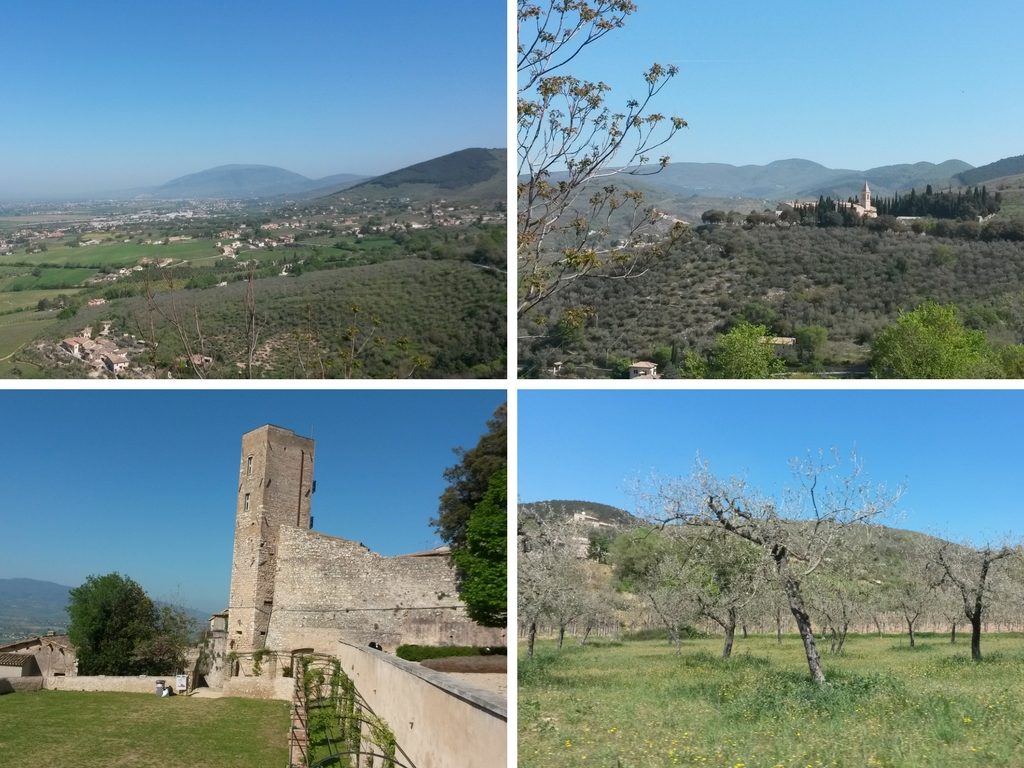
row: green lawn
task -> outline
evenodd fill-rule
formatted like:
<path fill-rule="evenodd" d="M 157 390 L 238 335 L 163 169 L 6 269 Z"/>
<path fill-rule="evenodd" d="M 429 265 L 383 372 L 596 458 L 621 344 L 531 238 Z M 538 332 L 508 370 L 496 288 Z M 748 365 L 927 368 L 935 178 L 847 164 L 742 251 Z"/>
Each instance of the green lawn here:
<path fill-rule="evenodd" d="M 163 699 L 154 695 L 99 692 L 43 691 L 0 696 L 0 761 L 5 768 L 32 768 L 54 766 L 142 768 L 176 766 L 195 768 L 250 768 L 266 766 L 283 766 L 287 763 L 288 703 L 235 698 L 205 699 L 178 697 Z"/>
<path fill-rule="evenodd" d="M 985 636 L 982 645 L 985 661 L 971 662 L 967 637 L 950 646 L 948 637 L 925 635 L 913 651 L 902 637 L 851 636 L 843 657 L 824 657 L 829 682 L 819 689 L 810 683 L 799 637 L 789 636 L 778 646 L 772 636 L 737 639 L 732 660 L 720 659 L 721 639 L 687 640 L 679 658 L 665 642 L 643 641 L 607 644 L 588 648 L 568 647 L 559 653 L 550 642 L 540 643 L 535 660 L 519 659 L 519 765 L 523 768 L 590 766 L 621 768 L 683 765 L 797 768 L 828 766 L 1024 766 L 1024 637 L 1017 635 Z"/>

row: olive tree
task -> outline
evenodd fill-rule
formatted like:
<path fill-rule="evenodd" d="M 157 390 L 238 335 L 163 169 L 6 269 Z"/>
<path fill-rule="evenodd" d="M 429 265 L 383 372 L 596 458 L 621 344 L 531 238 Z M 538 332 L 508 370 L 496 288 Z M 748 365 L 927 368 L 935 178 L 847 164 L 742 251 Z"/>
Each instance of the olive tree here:
<path fill-rule="evenodd" d="M 938 584 L 949 586 L 952 593 L 958 597 L 964 614 L 971 625 L 971 654 L 974 661 L 982 658 L 980 646 L 983 620 L 1002 586 L 999 582 L 999 570 L 1013 554 L 1019 553 L 1019 549 L 1005 544 L 998 546 L 988 543 L 978 547 L 965 544 L 958 545 L 948 541 L 937 541 L 931 552 L 930 558 L 937 571 Z"/>
<path fill-rule="evenodd" d="M 737 626 L 740 616 L 754 601 L 763 582 L 761 565 L 762 561 L 761 551 L 749 542 L 733 537 L 718 528 L 698 531 L 687 543 L 687 584 L 700 615 L 719 625 L 724 632 L 723 659 L 731 656 Z"/>
<path fill-rule="evenodd" d="M 716 528 L 758 546 L 770 565 L 772 576 L 784 593 L 802 639 L 811 679 L 818 684 L 826 681 L 816 644 L 803 583 L 822 565 L 827 552 L 840 545 L 846 528 L 872 522 L 894 505 L 901 493 L 867 481 L 856 455 L 844 463 L 836 454 L 821 454 L 791 463 L 795 484 L 771 497 L 752 487 L 742 478 L 723 479 L 712 473 L 707 463 L 698 460 L 696 471 L 686 478 L 657 482 L 641 496 L 649 515 L 664 525 L 688 525 Z"/>
<path fill-rule="evenodd" d="M 545 618 L 559 625 L 559 647 L 561 647 L 566 625 L 592 608 L 586 598 L 584 565 L 587 542 L 586 531 L 574 521 L 526 513 L 521 508 L 519 516 L 518 553 L 518 614 L 520 626 L 526 630 L 528 654 L 532 659 L 538 627 Z"/>
<path fill-rule="evenodd" d="M 890 607 L 901 616 L 906 626 L 910 648 L 915 647 L 915 626 L 920 619 L 937 610 L 937 595 L 929 580 L 925 553 L 917 549 L 911 551 L 908 561 L 903 569 L 888 586 L 887 594 Z"/>

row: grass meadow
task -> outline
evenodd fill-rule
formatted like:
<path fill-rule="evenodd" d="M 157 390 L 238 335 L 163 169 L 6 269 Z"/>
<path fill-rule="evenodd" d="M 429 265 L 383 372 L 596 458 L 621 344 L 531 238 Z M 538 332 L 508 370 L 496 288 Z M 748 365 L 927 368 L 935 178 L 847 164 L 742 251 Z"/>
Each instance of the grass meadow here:
<path fill-rule="evenodd" d="M 76 288 L 96 274 L 98 270 L 87 268 L 41 268 L 38 275 L 26 274 L 0 281 L 0 299 L 8 295 L 1 292 L 11 292 L 15 293 L 48 289 L 69 289 Z"/>
<path fill-rule="evenodd" d="M 203 699 L 180 697 L 162 698 L 146 694 L 95 692 L 41 691 L 0 696 L 0 764 L 7 768 L 71 765 L 81 768 L 116 766 L 123 768 L 186 766 L 193 768 L 251 768 L 255 766 L 284 766 L 287 762 L 288 702 L 233 698 Z"/>
<path fill-rule="evenodd" d="M 34 310 L 41 299 L 45 298 L 52 299 L 62 294 L 71 296 L 80 291 L 76 288 L 66 289 L 46 289 L 38 290 L 34 289 L 8 292 L 0 291 L 0 315 L 16 312 L 27 309 Z"/>
<path fill-rule="evenodd" d="M 947 636 L 924 634 L 912 650 L 903 636 L 850 636 L 843 656 L 824 656 L 827 684 L 819 688 L 810 683 L 799 636 L 737 638 L 732 659 L 721 660 L 721 638 L 685 640 L 679 657 L 665 641 L 604 642 L 581 648 L 569 637 L 562 652 L 549 641 L 540 642 L 532 662 L 520 648 L 519 675 L 519 767 L 526 768 L 689 766 L 727 766 L 731 768 L 814 768 L 829 766 L 1023 766 L 1024 758 L 1024 635 L 984 635 L 982 663 L 970 661 L 968 636 L 951 645 Z"/>
<path fill-rule="evenodd" d="M 56 324 L 56 313 L 50 312 L 45 313 L 16 312 L 0 316 L 0 360 L 3 360 Z"/>

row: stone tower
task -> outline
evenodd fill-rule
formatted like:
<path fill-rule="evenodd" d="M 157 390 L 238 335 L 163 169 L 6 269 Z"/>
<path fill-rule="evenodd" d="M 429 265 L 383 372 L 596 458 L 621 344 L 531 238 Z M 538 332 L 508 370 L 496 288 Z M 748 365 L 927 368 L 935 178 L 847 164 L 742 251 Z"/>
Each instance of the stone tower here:
<path fill-rule="evenodd" d="M 865 179 L 864 186 L 862 192 L 862 196 L 861 203 L 863 207 L 866 211 L 872 209 L 871 200 L 871 192 L 868 185 L 867 181 Z"/>
<path fill-rule="evenodd" d="M 273 607 L 278 531 L 282 525 L 308 530 L 312 527 L 311 507 L 314 441 L 277 426 L 265 425 L 243 435 L 238 489 L 227 637 L 229 650 L 248 652 L 264 647 Z"/>

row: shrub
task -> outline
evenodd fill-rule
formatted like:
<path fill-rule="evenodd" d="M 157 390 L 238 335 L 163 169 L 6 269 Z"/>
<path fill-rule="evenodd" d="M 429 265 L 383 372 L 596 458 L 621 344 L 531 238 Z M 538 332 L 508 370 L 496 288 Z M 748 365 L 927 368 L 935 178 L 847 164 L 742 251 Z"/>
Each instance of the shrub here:
<path fill-rule="evenodd" d="M 411 645 L 400 645 L 395 652 L 399 658 L 410 661 L 421 661 L 425 659 L 441 658 L 459 656 L 470 656 L 499 654 L 503 655 L 507 653 L 506 648 L 487 648 L 471 646 L 433 646 Z"/>

